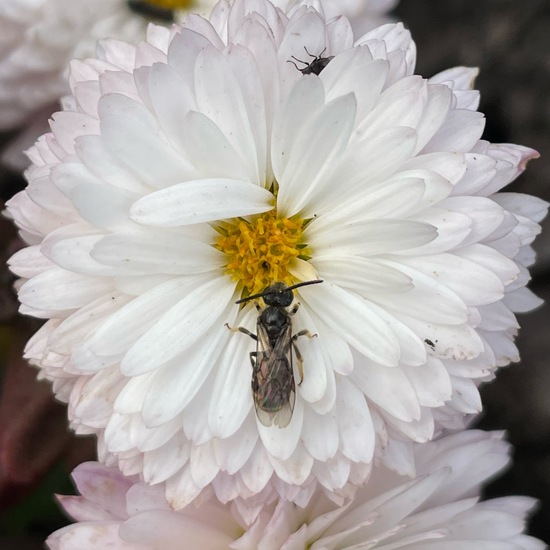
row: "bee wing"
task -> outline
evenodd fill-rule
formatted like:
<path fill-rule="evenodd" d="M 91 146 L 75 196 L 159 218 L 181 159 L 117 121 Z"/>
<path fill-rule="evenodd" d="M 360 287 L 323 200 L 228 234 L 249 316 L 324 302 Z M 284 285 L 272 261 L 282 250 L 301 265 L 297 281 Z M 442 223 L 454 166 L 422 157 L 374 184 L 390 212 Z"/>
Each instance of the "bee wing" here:
<path fill-rule="evenodd" d="M 286 401 L 281 401 L 276 410 L 268 409 L 265 402 L 270 401 L 268 397 L 264 399 L 257 399 L 255 395 L 254 401 L 256 413 L 259 420 L 264 426 L 269 427 L 274 424 L 280 428 L 284 428 L 289 424 L 293 414 L 295 399 L 295 384 L 293 378 L 291 382 L 292 387 Z"/>
<path fill-rule="evenodd" d="M 264 327 L 258 323 L 257 333 L 258 339 L 256 362 L 253 371 L 252 388 L 255 407 L 258 418 L 262 424 L 269 427 L 274 424 L 281 428 L 287 426 L 292 416 L 295 400 L 295 384 L 293 375 L 291 345 L 290 344 L 291 330 L 290 326 L 282 332 L 273 349 L 270 348 L 267 333 Z"/>
<path fill-rule="evenodd" d="M 269 339 L 265 326 L 258 321 L 256 335 L 257 333 L 257 350 L 258 354 L 262 353 L 268 356 L 270 355 L 272 350 L 270 346 Z"/>
<path fill-rule="evenodd" d="M 272 423 L 273 423 L 280 428 L 284 428 L 289 424 L 292 417 L 294 408 L 295 400 L 295 384 L 293 379 L 292 384 L 292 389 L 288 400 L 278 412 L 273 415 L 272 419 Z"/>

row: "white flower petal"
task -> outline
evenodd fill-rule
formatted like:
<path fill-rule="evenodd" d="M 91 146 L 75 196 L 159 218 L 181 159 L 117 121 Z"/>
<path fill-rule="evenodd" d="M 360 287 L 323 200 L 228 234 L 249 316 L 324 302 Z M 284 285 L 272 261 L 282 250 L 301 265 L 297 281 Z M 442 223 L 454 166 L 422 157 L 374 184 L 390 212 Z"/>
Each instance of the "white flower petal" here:
<path fill-rule="evenodd" d="M 89 226 L 75 224 L 60 229 L 51 233 L 43 242 L 41 248 L 42 253 L 60 267 L 72 272 L 78 272 L 84 275 L 106 277 L 113 277 L 117 275 L 131 274 L 133 270 L 128 270 L 124 268 L 114 269 L 97 261 L 90 256 L 91 251 L 97 242 L 101 240 L 102 234 L 90 234 Z"/>
<path fill-rule="evenodd" d="M 305 303 L 325 322 L 328 327 L 336 332 L 353 347 L 374 361 L 386 366 L 396 366 L 399 355 L 399 349 L 397 340 L 390 328 L 373 310 L 367 301 L 353 293 L 344 290 L 327 281 L 311 292 L 306 286 L 301 291 Z"/>
<path fill-rule="evenodd" d="M 41 253 L 41 247 L 37 245 L 23 248 L 15 253 L 9 260 L 9 266 L 11 271 L 20 277 L 28 279 L 43 272 L 44 272 L 53 267 L 53 263 Z"/>
<path fill-rule="evenodd" d="M 190 452 L 188 443 L 179 431 L 162 446 L 156 449 L 143 453 L 143 475 L 144 479 L 147 483 L 154 484 L 164 482 L 176 475 L 188 462 Z"/>
<path fill-rule="evenodd" d="M 170 544 L 170 540 L 185 539 L 185 543 L 194 546 L 204 548 L 204 550 L 214 550 L 225 546 L 231 542 L 232 537 L 222 531 L 217 531 L 210 526 L 204 526 L 201 522 L 192 520 L 185 522 L 178 521 L 169 511 L 150 511 L 144 517 L 138 516 L 127 521 L 121 529 L 120 536 L 130 541 L 131 544 L 152 544 L 161 545 Z M 159 533 L 157 527 L 162 524 L 162 529 Z"/>
<path fill-rule="evenodd" d="M 195 70 L 195 86 L 197 102 L 199 111 L 209 117 L 220 129 L 238 153 L 243 161 L 247 161 L 247 171 L 249 180 L 258 185 L 264 184 L 262 174 L 265 170 L 265 166 L 261 166 L 253 131 L 249 119 L 240 115 L 246 112 L 246 100 L 240 83 L 232 69 L 227 58 L 210 46 L 198 54 Z"/>
<path fill-rule="evenodd" d="M 312 260 L 321 278 L 332 281 L 336 284 L 351 289 L 364 295 L 386 289 L 390 292 L 399 293 L 404 292 L 412 287 L 411 278 L 400 271 L 377 260 L 356 256 L 342 256 L 329 255 L 325 256 L 317 256 Z"/>
<path fill-rule="evenodd" d="M 222 470 L 232 475 L 240 471 L 249 459 L 258 439 L 258 435 L 254 429 L 255 420 L 250 405 L 248 408 L 249 413 L 237 432 L 230 437 L 222 438 L 217 438 L 213 440 L 214 450 L 217 462 Z"/>
<path fill-rule="evenodd" d="M 184 154 L 187 150 L 187 141 L 187 121 L 190 111 L 197 108 L 195 99 L 189 84 L 169 65 L 161 63 L 155 63 L 151 68 L 147 80 L 147 86 L 152 107 L 156 115 L 161 129 L 175 147 L 179 148 Z M 185 156 L 195 164 L 195 157 L 189 153 Z"/>
<path fill-rule="evenodd" d="M 254 494 L 256 494 L 263 490 L 273 473 L 273 468 L 268 458 L 267 452 L 261 443 L 258 442 L 248 461 L 243 467 L 240 472 L 242 480 L 246 487 Z"/>
<path fill-rule="evenodd" d="M 433 357 L 429 357 L 424 365 L 416 367 L 404 367 L 404 372 L 414 388 L 422 406 L 431 407 L 440 407 L 451 398 L 453 390 L 449 374 L 443 362 Z"/>
<path fill-rule="evenodd" d="M 436 228 L 431 224 L 413 221 L 386 220 L 370 220 L 362 222 L 353 222 L 330 228 L 320 227 L 314 219 L 308 228 L 308 237 L 310 245 L 318 250 L 320 255 L 326 255 L 333 251 L 340 255 L 352 255 L 375 256 L 381 254 L 400 251 L 418 247 L 424 247 L 433 241 L 438 241 Z"/>
<path fill-rule="evenodd" d="M 364 364 L 357 364 L 351 377 L 365 395 L 382 410 L 386 411 L 396 418 L 408 422 L 420 418 L 421 408 L 415 390 L 402 369 L 392 369 L 364 362 Z"/>
<path fill-rule="evenodd" d="M 435 279 L 396 262 L 387 261 L 387 265 L 400 271 L 412 280 L 412 287 L 406 291 L 396 296 L 384 289 L 380 289 L 372 298 L 375 302 L 392 310 L 396 310 L 429 322 L 453 325 L 466 322 L 468 314 L 467 307 L 457 295 Z M 437 301 L 431 300 L 432 296 L 437 296 Z"/>
<path fill-rule="evenodd" d="M 339 456 L 337 456 L 324 462 L 317 462 L 315 470 L 315 474 L 318 480 L 329 490 L 335 491 L 343 487 L 345 480 L 349 477 L 350 471 L 350 465 L 348 461 Z"/>
<path fill-rule="evenodd" d="M 181 356 L 176 356 L 170 363 L 159 368 L 150 382 L 149 387 L 142 404 L 142 416 L 148 427 L 159 426 L 181 413 L 194 397 L 215 365 L 218 356 L 227 339 L 222 337 L 223 327 L 219 327 L 215 330 L 208 331 L 196 342 L 185 350 L 187 361 L 183 362 Z"/>
<path fill-rule="evenodd" d="M 92 301 L 112 291 L 112 282 L 106 278 L 88 277 L 59 268 L 55 267 L 34 277 L 23 284 L 19 290 L 19 298 L 23 304 L 38 310 L 52 310 L 61 312 L 65 310 L 70 310 L 85 306 Z"/>
<path fill-rule="evenodd" d="M 314 459 L 318 461 L 325 462 L 336 455 L 339 445 L 339 441 L 338 424 L 334 415 L 330 414 L 324 415 L 320 415 L 316 413 L 309 408 L 305 408 L 304 415 L 304 422 L 308 425 L 309 429 L 304 431 L 302 441 L 305 448 Z"/>
<path fill-rule="evenodd" d="M 423 170 L 439 174 L 454 186 L 465 177 L 465 172 L 468 166 L 466 160 L 468 156 L 460 153 L 452 152 L 439 152 L 435 153 L 420 154 L 407 160 L 404 164 L 404 169 L 417 170 Z"/>
<path fill-rule="evenodd" d="M 188 349 L 222 316 L 233 293 L 233 289 L 224 278 L 218 278 L 201 285 L 172 307 L 148 330 L 142 336 L 135 344 L 131 346 L 121 362 L 121 371 L 128 374 L 140 374 L 161 365 L 177 356 Z"/>
<path fill-rule="evenodd" d="M 99 112 L 101 119 L 101 134 L 108 149 L 132 172 L 139 176 L 144 183 L 154 189 L 163 188 L 182 181 L 193 179 L 195 173 L 188 160 L 175 154 L 164 137 L 157 130 L 157 124 L 153 115 L 142 105 L 120 94 L 109 94 L 102 97 L 99 106 Z"/>
<path fill-rule="evenodd" d="M 152 373 L 148 373 L 128 379 L 126 383 L 113 404 L 113 410 L 121 415 L 128 414 L 139 413 L 144 399 L 149 389 L 151 381 L 155 374 L 153 371 Z"/>
<path fill-rule="evenodd" d="M 118 160 L 109 149 L 104 142 L 101 136 L 95 135 L 84 135 L 76 138 L 75 151 L 79 158 L 82 162 L 84 167 L 100 181 L 118 188 L 127 190 L 133 192 L 144 192 L 148 190 L 148 186 L 140 181 L 139 175 L 135 175 Z M 52 170 L 52 174 L 64 169 L 65 165 L 60 165 Z M 73 168 L 72 164 L 67 166 Z"/>
<path fill-rule="evenodd" d="M 482 114 L 474 111 L 462 110 L 451 110 L 448 114 L 445 123 L 425 146 L 421 152 L 428 153 L 441 151 L 466 152 L 470 151 L 480 138 L 485 125 L 485 120 Z"/>
<path fill-rule="evenodd" d="M 295 142 L 304 124 L 324 107 L 325 97 L 323 86 L 321 80 L 317 78 L 304 78 L 297 81 L 291 90 L 286 100 L 278 109 L 273 123 L 272 136 L 271 155 L 274 174 L 277 180 L 281 181 L 293 151 Z"/>
<path fill-rule="evenodd" d="M 368 405 L 363 395 L 347 378 L 339 376 L 337 381 L 338 387 L 338 398 L 336 404 L 336 408 L 338 415 L 338 426 L 340 439 L 339 450 L 345 456 L 354 461 L 369 462 L 374 452 L 374 429 Z M 340 413 L 349 407 L 353 410 L 353 415 Z"/>
<path fill-rule="evenodd" d="M 155 233 L 136 235 L 119 233 L 105 236 L 95 244 L 91 252 L 91 256 L 101 263 L 118 268 L 129 268 L 141 274 L 155 273 L 174 274 L 180 274 L 185 275 L 213 271 L 216 265 L 221 263 L 221 254 L 210 245 L 188 238 L 184 240 L 180 236 L 169 232 Z"/>
<path fill-rule="evenodd" d="M 504 291 L 504 287 L 500 279 L 490 270 L 465 258 L 452 254 L 442 254 L 413 258 L 404 258 L 399 261 L 403 264 L 408 265 L 428 275 L 434 276 L 441 283 L 461 297 L 467 305 L 481 305 L 485 303 L 491 303 L 502 298 Z"/>
<path fill-rule="evenodd" d="M 323 187 L 330 183 L 326 176 L 332 171 L 333 164 L 343 152 L 349 140 L 355 119 L 355 109 L 356 101 L 353 94 L 347 94 L 331 101 L 304 124 L 296 138 L 293 149 L 290 150 L 290 157 L 284 173 L 281 176 L 279 193 L 277 199 L 277 209 L 289 217 L 304 211 L 304 217 L 308 217 L 316 211 L 315 194 L 323 194 Z M 304 181 L 309 181 L 308 186 L 304 186 Z"/>
<path fill-rule="evenodd" d="M 103 522 L 102 527 L 99 533 L 95 522 L 83 523 L 76 525 L 70 525 L 58 531 L 47 539 L 48 546 L 54 550 L 59 549 L 75 547 L 84 550 L 93 550 L 99 544 L 105 547 L 115 545 L 122 550 L 131 550 L 131 545 L 120 540 L 119 533 L 119 522 Z"/>
<path fill-rule="evenodd" d="M 270 462 L 272 457 L 281 461 L 277 463 L 279 468 L 284 468 L 283 461 L 286 461 L 296 450 L 301 443 L 299 442 L 303 425 L 304 409 L 304 405 L 302 399 L 296 398 L 293 414 L 289 424 L 283 429 L 275 425 L 267 427 L 262 425 L 257 418 L 257 424 L 260 437 L 270 457 Z M 273 461 L 272 464 L 275 469 Z"/>
<path fill-rule="evenodd" d="M 133 220 L 141 224 L 165 227 L 202 223 L 214 220 L 256 214 L 269 211 L 274 207 L 271 203 L 273 197 L 271 193 L 265 189 L 247 181 L 212 178 L 201 180 L 183 182 L 150 194 L 137 201 L 132 207 L 130 213 Z"/>
<path fill-rule="evenodd" d="M 102 296 L 83 307 L 65 319 L 49 336 L 49 344 L 54 352 L 66 355 L 70 355 L 72 349 L 89 338 L 100 325 L 104 322 L 106 318 L 116 313 L 119 309 L 130 301 L 130 297 L 122 296 L 117 293 L 113 293 Z"/>
<path fill-rule="evenodd" d="M 308 453 L 300 441 L 297 445 L 292 454 L 282 461 L 270 455 L 270 461 L 273 467 L 274 471 L 281 480 L 287 484 L 292 485 L 299 485 L 303 484 L 309 475 L 313 464 L 313 457 Z"/>
<path fill-rule="evenodd" d="M 252 395 L 249 390 L 252 377 L 252 367 L 249 354 L 256 349 L 256 344 L 247 335 L 232 333 L 219 360 L 219 370 L 212 391 L 212 397 L 208 413 L 209 424 L 214 435 L 220 438 L 226 438 L 233 434 L 242 424 L 252 407 Z M 245 319 L 238 322 L 240 326 L 251 326 L 255 317 L 255 312 L 249 312 Z"/>
<path fill-rule="evenodd" d="M 397 81 L 384 90 L 381 94 L 377 103 L 371 112 L 357 126 L 357 133 L 365 140 L 372 140 L 384 129 L 395 127 L 402 127 L 415 128 L 419 122 L 428 95 L 426 82 L 420 76 L 410 76 Z"/>
<path fill-rule="evenodd" d="M 192 446 L 190 457 L 190 469 L 193 482 L 200 487 L 204 487 L 211 483 L 218 472 L 218 466 L 214 452 L 213 441 L 211 440 L 207 442 L 199 445 Z"/>
<path fill-rule="evenodd" d="M 135 298 L 109 318 L 105 322 L 96 332 L 88 344 L 91 351 L 100 355 L 113 355 L 124 352 L 131 345 L 170 307 L 179 301 L 198 285 L 198 280 L 194 278 L 180 278 L 174 277 L 163 283 L 155 286 L 148 291 Z"/>
<path fill-rule="evenodd" d="M 395 167 L 400 166 L 411 157 L 415 147 L 417 139 L 416 131 L 410 128 L 400 127 L 384 128 L 377 134 L 375 140 L 363 140 L 361 135 L 357 134 L 337 164 L 325 186 L 324 195 L 317 198 L 317 207 L 319 211 L 331 211 L 354 200 L 357 192 L 373 184 L 381 182 L 395 172 Z"/>
<path fill-rule="evenodd" d="M 225 178 L 242 181 L 247 179 L 246 165 L 242 161 L 237 152 L 216 124 L 204 114 L 192 110 L 187 115 L 183 125 L 185 132 L 181 138 L 188 156 L 201 174 L 213 178 Z"/>

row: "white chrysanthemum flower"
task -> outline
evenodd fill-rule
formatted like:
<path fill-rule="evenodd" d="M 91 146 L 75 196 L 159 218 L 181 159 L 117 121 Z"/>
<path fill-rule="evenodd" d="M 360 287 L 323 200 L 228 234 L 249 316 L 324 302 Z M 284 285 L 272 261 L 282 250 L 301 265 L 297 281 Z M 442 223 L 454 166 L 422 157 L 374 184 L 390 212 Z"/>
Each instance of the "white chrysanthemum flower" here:
<path fill-rule="evenodd" d="M 491 377 L 495 368 L 517 358 L 513 340 L 517 327 L 513 311 L 525 311 L 538 303 L 526 289 L 529 249 L 547 205 L 529 196 L 497 193 L 522 171 L 536 152 L 516 145 L 492 145 L 480 140 L 484 118 L 476 111 L 478 94 L 470 89 L 475 71 L 460 67 L 428 80 L 413 75 L 416 47 L 400 24 L 372 30 L 355 44 L 346 18 L 326 22 L 316 10 L 300 5 L 285 15 L 264 0 L 219 3 L 209 21 L 192 15 L 180 30 L 151 26 L 147 42 L 135 46 L 107 40 L 98 59 L 73 63 L 71 100 L 53 117 L 52 130 L 33 147 L 28 189 L 11 200 L 8 208 L 29 245 L 10 260 L 13 270 L 26 280 L 19 289 L 22 312 L 49 320 L 27 346 L 27 355 L 68 405 L 72 425 L 80 433 L 98 433 L 101 459 L 151 483 L 165 482 L 172 506 L 183 508 L 211 483 L 221 501 L 273 491 L 304 506 L 318 482 L 328 491 L 346 496 L 349 486 L 366 480 L 375 454 L 400 473 L 413 474 L 412 441 L 427 442 L 440 428 L 461 426 L 464 416 L 481 410 L 477 384 Z M 256 333 L 257 311 L 251 301 L 237 307 L 235 301 L 279 281 L 287 285 L 318 279 L 324 282 L 295 289 L 301 306 L 292 318 L 292 334 L 307 330 L 317 338 L 300 337 L 296 343 L 303 357 L 303 372 L 295 354 L 293 376 L 282 360 L 276 378 L 294 391 L 276 398 L 286 413 L 294 402 L 293 417 L 265 427 L 255 413 L 251 382 L 256 344 L 248 335 L 229 331 L 226 324 Z M 322 57 L 310 65 L 306 51 Z"/>
<path fill-rule="evenodd" d="M 52 550 L 84 550 L 101 548 L 141 548 L 170 550 L 180 548 L 184 540 L 186 548 L 256 550 L 337 550 L 352 549 L 467 550 L 486 548 L 494 550 L 538 550 L 546 547 L 541 541 L 523 534 L 526 516 L 535 503 L 528 497 L 505 497 L 479 503 L 480 486 L 508 463 L 508 446 L 499 435 L 472 430 L 449 436 L 439 441 L 418 445 L 415 450 L 419 476 L 416 480 L 404 479 L 383 468 L 376 468 L 370 482 L 360 489 L 352 501 L 340 508 L 320 493 L 303 509 L 282 500 L 265 507 L 249 529 L 234 507 L 227 507 L 212 498 L 198 505 L 191 505 L 177 512 L 170 509 L 159 486 L 152 487 L 95 463 L 79 465 L 72 474 L 81 496 L 60 496 L 62 506 L 78 522 L 52 534 L 46 542 Z"/>
<path fill-rule="evenodd" d="M 15 168 L 23 168 L 28 165 L 21 152 L 27 143 L 33 143 L 47 125 L 47 117 L 59 108 L 59 99 L 70 92 L 68 82 L 68 66 L 71 59 L 89 57 L 95 55 L 98 38 L 116 38 L 135 43 L 145 38 L 146 24 L 152 20 L 157 21 L 160 16 L 168 17 L 173 10 L 175 18 L 181 18 L 189 10 L 207 15 L 216 1 L 214 0 L 10 0 L 0 3 L 0 131 L 25 126 L 25 131 L 4 155 L 4 161 Z"/>

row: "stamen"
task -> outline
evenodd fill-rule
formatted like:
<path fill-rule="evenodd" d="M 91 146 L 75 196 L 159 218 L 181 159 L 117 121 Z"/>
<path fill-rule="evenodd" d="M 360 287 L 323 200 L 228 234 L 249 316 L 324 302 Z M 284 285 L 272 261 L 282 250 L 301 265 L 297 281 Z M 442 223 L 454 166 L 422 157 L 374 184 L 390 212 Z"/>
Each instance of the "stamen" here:
<path fill-rule="evenodd" d="M 216 228 L 220 234 L 213 245 L 227 256 L 226 272 L 233 280 L 238 282 L 243 297 L 260 292 L 275 282 L 282 282 L 289 286 L 297 282 L 296 278 L 291 275 L 290 268 L 297 258 L 306 260 L 310 257 L 307 244 L 303 243 L 303 231 L 306 221 L 298 217 L 286 218 L 277 218 L 276 208 L 269 212 L 246 219 L 240 218 L 224 222 Z"/>

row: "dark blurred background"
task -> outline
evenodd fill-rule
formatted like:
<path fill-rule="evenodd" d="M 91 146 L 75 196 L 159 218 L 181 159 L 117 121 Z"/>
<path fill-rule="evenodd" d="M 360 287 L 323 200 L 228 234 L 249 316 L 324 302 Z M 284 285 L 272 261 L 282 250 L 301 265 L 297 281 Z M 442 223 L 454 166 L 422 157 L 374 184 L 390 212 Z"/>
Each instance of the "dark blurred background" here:
<path fill-rule="evenodd" d="M 541 158 L 530 163 L 526 173 L 513 184 L 511 190 L 533 194 L 550 202 L 550 1 L 544 0 L 402 0 L 394 13 L 412 32 L 418 47 L 417 73 L 427 77 L 455 65 L 479 66 L 480 70 L 477 86 L 482 95 L 481 109 L 487 116 L 485 138 L 493 142 L 511 142 L 533 147 L 541 153 Z M 22 345 L 38 324 L 16 316 L 16 305 L 10 292 L 11 278 L 4 271 L 0 275 L 0 371 L 3 378 L 0 401 L 0 549 L 33 550 L 43 548 L 43 539 L 66 521 L 52 502 L 52 493 L 66 493 L 72 490 L 66 473 L 76 464 L 93 456 L 93 442 L 74 438 L 65 429 L 65 409 L 51 400 L 48 384 L 34 382 L 35 372 L 24 365 L 20 358 Z M 550 306 L 545 305 L 535 312 L 518 318 L 522 327 L 518 341 L 523 362 L 500 370 L 496 380 L 482 389 L 485 411 L 478 425 L 485 429 L 505 429 L 515 447 L 513 467 L 486 489 L 487 496 L 518 494 L 531 495 L 541 500 L 538 510 L 531 519 L 528 532 L 550 543 L 550 371 L 547 367 L 550 355 Z M 550 298 L 550 219 L 543 222 L 543 233 L 536 243 L 539 259 L 532 272 L 531 288 L 548 302 Z M 4 262 L 16 248 L 15 233 L 9 222 L 0 219 L 0 261 Z M 24 185 L 17 175 L 0 167 L 0 191 L 3 202 Z M 0 139 L 4 144 L 11 136 L 3 135 Z"/>

